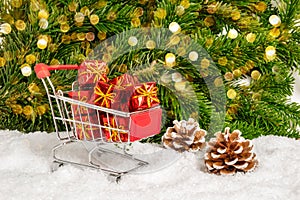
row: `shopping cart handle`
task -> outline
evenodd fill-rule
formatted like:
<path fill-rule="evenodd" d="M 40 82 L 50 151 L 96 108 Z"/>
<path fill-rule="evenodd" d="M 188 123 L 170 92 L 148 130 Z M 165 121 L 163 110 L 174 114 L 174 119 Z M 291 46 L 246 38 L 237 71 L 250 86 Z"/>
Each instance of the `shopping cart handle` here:
<path fill-rule="evenodd" d="M 50 77 L 50 70 L 73 70 L 81 68 L 77 65 L 53 65 L 49 66 L 43 63 L 39 63 L 35 65 L 34 69 L 37 76 L 40 79 L 48 77 Z"/>

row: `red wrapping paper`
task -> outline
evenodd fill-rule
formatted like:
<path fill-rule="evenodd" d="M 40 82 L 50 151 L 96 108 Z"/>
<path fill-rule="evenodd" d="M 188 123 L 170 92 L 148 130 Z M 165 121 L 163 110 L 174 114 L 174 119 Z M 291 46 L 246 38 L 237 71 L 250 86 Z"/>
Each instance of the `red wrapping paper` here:
<path fill-rule="evenodd" d="M 132 95 L 134 90 L 134 86 L 139 83 L 136 77 L 131 76 L 127 74 L 122 74 L 124 75 L 115 78 L 109 81 L 109 83 L 114 85 L 115 86 L 115 90 L 118 95 L 118 101 L 115 102 L 112 106 L 112 108 L 118 110 L 126 112 L 129 112 L 130 103 L 130 99 Z"/>
<path fill-rule="evenodd" d="M 160 104 L 160 102 L 157 96 L 158 89 L 155 82 L 150 82 L 137 86 L 136 86 L 133 94 L 130 100 L 130 112 L 138 111 L 139 110 L 143 110 L 156 106 Z"/>
<path fill-rule="evenodd" d="M 109 83 L 115 85 L 116 87 L 116 88 L 120 89 L 124 89 L 124 87 L 129 86 L 133 86 L 137 84 L 139 84 L 139 83 L 136 77 L 132 76 L 131 76 L 128 74 L 123 74 L 123 75 L 116 77 L 109 81 Z"/>
<path fill-rule="evenodd" d="M 107 83 L 103 81 L 100 80 L 95 87 L 94 94 L 94 102 L 96 105 L 126 112 L 129 112 L 129 107 L 130 99 L 133 93 L 134 89 L 134 85 L 137 83 L 137 79 L 127 74 L 122 75 L 111 80 Z"/>
<path fill-rule="evenodd" d="M 93 100 L 92 97 L 93 91 L 89 90 L 84 90 L 80 91 L 71 91 L 68 93 L 69 97 L 75 100 L 81 101 L 86 103 L 93 104 Z M 71 106 L 73 115 L 75 116 L 82 115 L 87 115 L 88 113 L 91 115 L 92 115 L 96 113 L 93 109 L 88 109 L 87 107 L 81 106 L 77 104 L 72 104 Z"/>
<path fill-rule="evenodd" d="M 128 140 L 128 134 L 125 130 L 129 130 L 128 129 L 129 123 L 129 118 L 119 117 L 117 116 L 115 117 L 111 115 L 107 116 L 108 115 L 105 114 L 101 115 L 101 121 L 104 126 L 108 128 L 103 128 L 102 130 L 108 142 L 127 142 Z M 110 128 L 112 128 L 121 129 L 119 130 L 114 130 Z M 125 131 L 119 131 L 122 130 L 123 130 Z"/>
<path fill-rule="evenodd" d="M 91 115 L 89 116 L 75 116 L 74 118 L 76 122 L 75 125 L 75 129 L 77 137 L 80 140 L 94 140 L 100 138 L 100 129 L 97 125 L 99 124 L 98 120 L 97 115 Z"/>
<path fill-rule="evenodd" d="M 118 101 L 116 97 L 117 95 L 114 90 L 114 85 L 109 84 L 102 81 L 98 81 L 98 82 L 94 89 L 94 96 L 93 100 L 94 104 L 102 107 L 111 108 L 111 104 L 115 102 L 116 101 Z"/>
<path fill-rule="evenodd" d="M 101 125 L 106 126 L 100 130 L 108 142 L 132 142 L 146 138 L 160 133 L 162 111 L 159 107 L 151 108 L 160 104 L 157 94 L 158 89 L 156 86 L 155 82 L 150 82 L 142 84 L 138 83 L 137 79 L 127 74 L 125 74 L 108 81 L 98 81 L 95 87 L 93 100 L 96 105 L 121 111 L 130 112 L 130 117 L 125 118 L 101 112 L 100 115 L 101 121 Z"/>

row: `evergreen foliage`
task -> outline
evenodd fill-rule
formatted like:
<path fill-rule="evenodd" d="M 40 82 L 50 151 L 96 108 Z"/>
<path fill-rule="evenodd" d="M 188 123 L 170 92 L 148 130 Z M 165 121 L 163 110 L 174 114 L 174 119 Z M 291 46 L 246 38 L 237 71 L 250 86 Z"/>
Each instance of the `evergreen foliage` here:
<path fill-rule="evenodd" d="M 210 80 L 205 80 L 205 75 L 194 68 L 188 60 L 180 57 L 182 48 L 176 45 L 176 65 L 171 69 L 183 75 L 195 92 L 194 96 L 186 90 L 177 92 L 177 96 L 161 82 L 161 75 L 165 70 L 165 56 L 167 52 L 162 49 L 139 49 L 116 58 L 112 54 L 112 49 L 128 48 L 107 43 L 102 50 L 103 60 L 109 63 L 111 77 L 130 71 L 147 79 L 158 80 L 159 98 L 164 109 L 166 122 L 162 132 L 176 119 L 195 118 L 203 129 L 207 129 L 210 136 L 217 131 L 223 130 L 223 125 L 242 131 L 245 138 L 251 138 L 271 134 L 299 138 L 299 134 L 296 129 L 300 121 L 300 106 L 290 102 L 288 98 L 292 93 L 293 76 L 292 71 L 299 68 L 300 56 L 300 0 L 277 0 L 271 1 L 245 0 L 241 1 L 189 0 L 106 0 L 1 0 L 0 5 L 0 128 L 17 129 L 24 132 L 41 131 L 54 131 L 51 115 L 43 86 L 34 73 L 27 77 L 21 74 L 21 68 L 29 65 L 32 69 L 36 63 L 45 63 L 49 65 L 62 64 L 80 64 L 105 39 L 128 30 L 145 27 L 160 28 L 168 28 L 171 22 L 177 22 L 181 28 L 181 34 L 187 35 L 206 50 L 222 75 L 222 80 L 217 76 Z M 72 71 L 57 71 L 52 73 L 51 77 L 56 89 L 69 90 L 78 73 Z M 48 41 L 46 48 L 42 49 L 37 43 L 42 37 Z M 160 135 L 147 141 L 160 141 Z M 226 102 L 226 109 L 223 113 L 224 107 L 221 102 Z M 226 91 L 218 93 L 213 88 Z M 269 22 L 272 15 L 276 22 Z M 209 89 L 208 83 L 215 86 Z M 213 97 L 214 92 L 221 95 Z M 225 124 L 220 124 L 225 117 Z M 231 31 L 237 31 L 237 36 Z M 173 91 L 178 89 L 173 86 Z M 276 21 L 279 16 L 280 22 Z"/>

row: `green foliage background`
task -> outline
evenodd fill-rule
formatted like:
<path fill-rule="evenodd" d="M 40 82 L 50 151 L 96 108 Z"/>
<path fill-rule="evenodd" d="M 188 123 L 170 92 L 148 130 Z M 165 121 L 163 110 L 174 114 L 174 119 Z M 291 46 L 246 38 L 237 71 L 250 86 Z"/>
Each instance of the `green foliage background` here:
<path fill-rule="evenodd" d="M 289 102 L 288 98 L 292 93 L 292 85 L 294 81 L 291 72 L 299 67 L 300 51 L 299 45 L 300 39 L 299 27 L 300 13 L 300 0 L 259 1 L 255 0 L 236 1 L 186 0 L 164 0 L 160 1 L 150 0 L 109 0 L 1 0 L 0 5 L 0 24 L 10 23 L 12 30 L 9 34 L 0 33 L 1 41 L 0 55 L 5 61 L 0 68 L 0 129 L 16 129 L 24 132 L 41 131 L 53 132 L 54 128 L 49 110 L 46 106 L 48 102 L 41 82 L 37 79 L 34 73 L 28 77 L 23 76 L 20 69 L 26 62 L 26 56 L 32 54 L 36 56 L 36 62 L 29 65 L 33 68 L 35 63 L 58 64 L 80 64 L 95 47 L 104 39 L 133 28 L 145 27 L 168 28 L 171 22 L 177 22 L 181 28 L 181 33 L 189 36 L 206 50 L 222 74 L 223 83 L 218 83 L 218 79 L 212 82 L 217 87 L 225 87 L 226 93 L 230 88 L 237 92 L 236 98 L 231 99 L 225 96 L 219 98 L 226 99 L 226 113 L 219 112 L 217 107 L 212 106 L 210 94 L 203 80 L 203 75 L 192 69 L 188 61 L 177 56 L 176 64 L 173 68 L 189 81 L 196 92 L 197 104 L 198 109 L 186 115 L 180 112 L 181 106 L 188 108 L 193 102 L 186 101 L 180 106 L 180 101 L 189 99 L 189 93 L 185 91 L 178 91 L 180 99 L 176 96 L 162 84 L 159 85 L 159 96 L 166 111 L 166 126 L 172 125 L 173 119 L 186 119 L 194 116 L 199 122 L 201 127 L 210 130 L 210 134 L 223 129 L 221 126 L 209 127 L 212 118 L 217 119 L 225 116 L 225 126 L 241 130 L 245 138 L 253 138 L 263 135 L 271 134 L 299 138 L 299 133 L 295 130 L 300 121 L 300 106 L 295 103 Z M 154 68 L 164 70 L 164 59 L 166 51 L 144 49 L 139 51 L 135 51 L 117 59 L 109 65 L 111 77 L 123 73 L 128 70 L 143 74 L 148 77 L 159 78 L 151 64 L 154 60 L 157 64 Z M 71 83 L 76 79 L 77 72 L 58 71 L 52 73 L 51 78 L 56 88 L 68 90 Z M 260 71 L 261 77 L 257 80 L 249 78 L 250 83 L 247 87 L 235 83 L 239 80 L 250 76 L 254 70 Z M 49 25 L 45 30 L 40 27 L 38 13 L 44 9 L 49 13 L 48 21 Z M 46 35 L 51 38 L 46 49 L 42 50 L 37 47 L 37 41 L 41 35 Z M 265 49 L 269 46 L 276 47 L 276 58 L 272 60 L 265 59 Z M 232 28 L 238 31 L 238 37 L 233 40 L 221 34 L 224 29 L 228 32 Z M 270 15 L 276 15 L 280 17 L 281 25 L 275 29 L 269 22 Z M 103 51 L 106 62 L 112 59 L 111 51 L 112 45 L 108 44 Z M 61 30 L 61 22 L 63 14 L 70 28 L 66 33 Z M 83 12 L 85 16 L 83 24 L 77 23 L 74 17 L 79 12 Z M 25 30 L 17 30 L 16 25 L 17 20 L 23 20 L 26 24 Z M 92 25 L 89 18 L 93 14 L 99 16 L 99 23 Z M 247 41 L 246 36 L 250 33 L 254 33 L 257 37 L 253 43 Z M 96 37 L 92 42 L 83 37 L 90 32 L 94 33 Z M 29 115 L 23 110 L 26 106 L 31 106 L 34 112 Z M 28 88 L 34 83 L 38 86 L 39 91 L 33 91 Z M 47 109 L 46 113 L 39 111 L 40 105 Z M 235 72 L 234 79 L 227 78 Z M 160 141 L 159 136 L 150 141 Z M 273 31 L 281 32 L 275 36 Z M 75 11 L 71 10 L 75 5 Z"/>

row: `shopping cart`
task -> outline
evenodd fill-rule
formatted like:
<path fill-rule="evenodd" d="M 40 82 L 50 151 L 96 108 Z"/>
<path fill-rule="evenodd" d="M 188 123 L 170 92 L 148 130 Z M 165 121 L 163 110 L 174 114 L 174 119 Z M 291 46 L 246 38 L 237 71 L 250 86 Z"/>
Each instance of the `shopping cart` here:
<path fill-rule="evenodd" d="M 58 137 L 61 142 L 52 148 L 53 157 L 52 171 L 65 164 L 70 164 L 98 169 L 102 170 L 118 180 L 123 175 L 149 164 L 149 163 L 141 159 L 127 153 L 126 149 L 132 141 L 139 140 L 160 133 L 162 109 L 158 106 L 149 109 L 135 112 L 125 112 L 98 106 L 78 100 L 69 96 L 67 91 L 56 90 L 50 79 L 50 70 L 77 70 L 81 67 L 77 65 L 60 65 L 50 66 L 40 63 L 35 66 L 35 71 L 37 76 L 42 82 L 45 88 L 47 94 L 55 128 Z M 59 130 L 58 125 L 59 121 L 64 126 L 64 130 Z M 76 81 L 72 86 L 72 91 L 76 91 L 77 87 Z M 104 123 L 103 119 L 108 119 Z M 123 122 L 122 127 L 119 123 Z"/>

